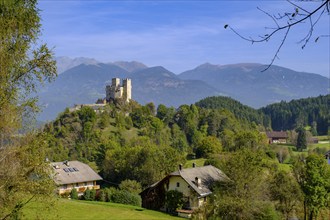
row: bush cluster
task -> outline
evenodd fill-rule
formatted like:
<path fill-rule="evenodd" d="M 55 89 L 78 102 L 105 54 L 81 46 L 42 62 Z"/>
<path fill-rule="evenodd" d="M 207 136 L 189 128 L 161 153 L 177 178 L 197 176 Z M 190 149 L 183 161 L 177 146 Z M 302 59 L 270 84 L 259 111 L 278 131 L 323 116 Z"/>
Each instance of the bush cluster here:
<path fill-rule="evenodd" d="M 124 204 L 132 205 L 137 206 L 141 206 L 141 198 L 138 194 L 129 192 L 130 191 L 115 189 L 117 188 L 107 188 L 96 191 L 94 188 L 93 190 L 88 189 L 84 192 L 83 196 L 79 197 L 78 198 L 77 190 L 73 188 L 70 194 L 71 199 L 79 199 L 89 201 L 95 201 L 110 202 Z"/>

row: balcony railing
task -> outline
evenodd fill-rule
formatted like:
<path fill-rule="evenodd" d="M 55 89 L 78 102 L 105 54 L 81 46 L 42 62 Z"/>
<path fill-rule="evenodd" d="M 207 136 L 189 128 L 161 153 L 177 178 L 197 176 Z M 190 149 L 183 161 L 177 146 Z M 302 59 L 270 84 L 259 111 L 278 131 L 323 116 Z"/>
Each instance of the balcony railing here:
<path fill-rule="evenodd" d="M 100 189 L 100 186 L 98 185 L 93 185 L 95 186 L 90 186 L 74 187 L 77 189 L 78 193 L 82 193 L 87 190 L 87 188 L 91 189 L 95 189 L 96 190 Z M 71 188 L 63 189 L 58 189 L 58 194 L 70 193 L 73 188 L 69 187 Z"/>

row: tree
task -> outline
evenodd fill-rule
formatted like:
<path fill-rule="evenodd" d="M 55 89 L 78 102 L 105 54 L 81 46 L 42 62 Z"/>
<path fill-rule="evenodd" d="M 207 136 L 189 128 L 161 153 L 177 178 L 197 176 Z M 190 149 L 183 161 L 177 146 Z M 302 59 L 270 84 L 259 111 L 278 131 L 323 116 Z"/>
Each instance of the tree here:
<path fill-rule="evenodd" d="M 304 219 L 306 220 L 308 218 L 310 220 L 316 219 L 321 210 L 327 207 L 330 201 L 330 169 L 326 161 L 322 155 L 312 154 L 305 159 L 303 158 L 296 158 L 294 162 L 293 170 L 296 178 L 304 195 Z"/>
<path fill-rule="evenodd" d="M 306 132 L 304 128 L 301 127 L 297 129 L 298 134 L 297 138 L 296 147 L 298 151 L 303 151 L 301 150 L 307 149 L 307 143 Z"/>
<path fill-rule="evenodd" d="M 322 0 L 317 3 L 318 5 L 311 11 L 307 10 L 301 6 L 288 0 L 289 3 L 295 7 L 293 12 L 286 12 L 282 14 L 273 15 L 259 8 L 258 9 L 271 19 L 274 23 L 273 27 L 267 27 L 268 32 L 262 35 L 257 38 L 246 37 L 242 35 L 230 26 L 227 24 L 223 27 L 226 29 L 228 28 L 241 38 L 252 43 L 268 42 L 272 37 L 281 32 L 284 32 L 284 35 L 270 63 L 263 71 L 269 69 L 276 59 L 292 28 L 303 24 L 307 21 L 310 25 L 306 35 L 302 37 L 299 43 L 302 44 L 302 49 L 304 49 L 311 39 L 313 35 L 314 29 L 319 20 L 325 13 L 330 11 L 330 0 Z M 315 38 L 316 43 L 321 37 L 329 37 L 329 35 L 322 35 Z"/>
<path fill-rule="evenodd" d="M 201 157 L 208 158 L 214 154 L 220 153 L 222 149 L 222 147 L 221 143 L 216 137 L 212 136 L 208 136 L 204 138 L 203 138 L 198 145 L 196 151 L 196 157 L 199 158 Z"/>
<path fill-rule="evenodd" d="M 134 180 L 125 180 L 121 182 L 119 186 L 120 189 L 123 190 L 127 191 L 134 194 L 138 194 L 142 191 L 142 187 L 140 183 Z"/>
<path fill-rule="evenodd" d="M 270 192 L 272 199 L 276 201 L 276 209 L 280 211 L 287 220 L 298 205 L 302 198 L 302 193 L 296 180 L 292 174 L 288 172 L 281 170 L 280 170 L 275 173 L 273 178 L 270 182 Z"/>
<path fill-rule="evenodd" d="M 222 219 L 267 219 L 265 215 L 271 215 L 274 213 L 270 203 L 267 197 L 268 191 L 266 182 L 267 172 L 264 171 L 262 161 L 265 155 L 260 151 L 255 151 L 245 148 L 246 149 L 241 149 L 227 156 L 222 162 L 220 169 L 227 174 L 230 180 L 225 182 L 219 183 L 214 190 L 214 195 L 211 200 L 207 218 L 216 216 Z"/>
<path fill-rule="evenodd" d="M 49 181 L 49 166 L 45 161 L 45 153 L 43 148 L 44 144 L 42 140 L 44 136 L 26 135 L 23 137 L 17 135 L 18 130 L 22 125 L 22 121 L 33 117 L 38 108 L 37 103 L 37 98 L 30 95 L 45 81 L 51 81 L 56 75 L 56 67 L 51 52 L 46 45 L 37 46 L 40 33 L 40 18 L 36 0 L 19 0 L 15 1 L 0 1 L 0 117 L 0 219 L 18 218 L 21 209 L 33 199 L 44 197 L 50 193 L 53 185 Z"/>

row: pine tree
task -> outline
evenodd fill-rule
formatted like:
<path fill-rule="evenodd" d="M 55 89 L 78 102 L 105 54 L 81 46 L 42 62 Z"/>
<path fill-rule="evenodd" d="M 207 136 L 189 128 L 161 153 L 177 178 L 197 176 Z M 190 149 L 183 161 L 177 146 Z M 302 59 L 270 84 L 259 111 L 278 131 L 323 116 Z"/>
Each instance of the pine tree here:
<path fill-rule="evenodd" d="M 307 149 L 307 145 L 306 132 L 304 128 L 301 127 L 297 129 L 298 134 L 297 138 L 296 147 L 298 151 L 303 151 L 301 150 Z"/>

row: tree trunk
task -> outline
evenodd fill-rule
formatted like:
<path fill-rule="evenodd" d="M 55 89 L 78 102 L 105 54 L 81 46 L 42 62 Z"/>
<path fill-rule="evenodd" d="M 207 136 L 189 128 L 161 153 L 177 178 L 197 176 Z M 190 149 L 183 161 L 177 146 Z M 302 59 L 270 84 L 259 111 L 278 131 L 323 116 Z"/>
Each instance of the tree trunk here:
<path fill-rule="evenodd" d="M 313 220 L 314 212 L 315 211 L 311 211 L 309 214 L 309 220 Z"/>
<path fill-rule="evenodd" d="M 304 220 L 307 220 L 307 213 L 306 206 L 306 202 L 304 199 Z"/>

